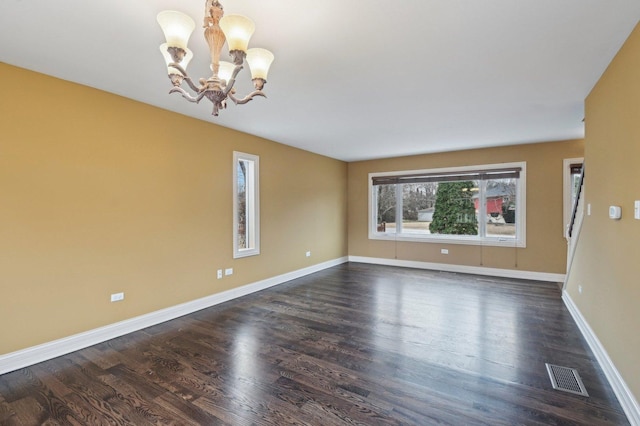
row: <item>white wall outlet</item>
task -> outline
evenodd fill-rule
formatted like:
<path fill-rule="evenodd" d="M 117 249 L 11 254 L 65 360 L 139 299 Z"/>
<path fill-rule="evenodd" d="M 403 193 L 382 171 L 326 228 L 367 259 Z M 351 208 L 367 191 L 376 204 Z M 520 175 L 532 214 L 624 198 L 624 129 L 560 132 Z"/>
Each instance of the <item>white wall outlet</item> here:
<path fill-rule="evenodd" d="M 217 279 L 222 279 L 223 277 L 223 271 L 222 269 L 218 269 L 217 272 Z"/>
<path fill-rule="evenodd" d="M 634 218 L 636 219 L 640 219 L 640 200 L 636 200 L 634 203 Z"/>
<path fill-rule="evenodd" d="M 440 252 L 442 254 L 449 254 L 449 250 L 447 249 L 441 249 Z"/>
<path fill-rule="evenodd" d="M 111 294 L 110 301 L 113 302 L 122 301 L 124 298 L 124 293 L 122 292 L 119 293 Z"/>
<path fill-rule="evenodd" d="M 591 214 L 591 205 L 589 202 L 587 205 L 587 215 L 590 216 Z"/>
<path fill-rule="evenodd" d="M 583 290 L 581 284 L 580 286 L 579 284 L 578 289 L 579 294 L 583 294 L 582 293 Z"/>
<path fill-rule="evenodd" d="M 311 255 L 311 251 L 306 251 L 306 257 L 310 257 Z"/>
<path fill-rule="evenodd" d="M 228 276 L 233 275 L 233 268 L 226 268 L 224 272 L 225 276 Z"/>

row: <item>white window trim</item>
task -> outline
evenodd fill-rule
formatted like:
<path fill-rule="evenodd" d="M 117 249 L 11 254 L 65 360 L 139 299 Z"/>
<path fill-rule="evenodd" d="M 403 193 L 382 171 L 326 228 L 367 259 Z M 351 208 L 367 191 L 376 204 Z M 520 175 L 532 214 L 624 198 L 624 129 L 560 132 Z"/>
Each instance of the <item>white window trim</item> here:
<path fill-rule="evenodd" d="M 378 240 L 435 243 L 508 247 L 526 248 L 526 162 L 513 162 L 494 164 L 415 170 L 407 170 L 388 172 L 376 172 L 368 174 L 368 239 Z M 380 176 L 392 176 L 400 174 L 443 173 L 484 170 L 489 169 L 510 168 L 521 167 L 518 187 L 517 185 L 516 207 L 518 214 L 518 220 L 516 220 L 516 239 L 508 239 L 497 237 L 486 237 L 433 234 L 409 234 L 385 233 L 377 231 L 377 213 L 374 208 L 375 201 L 373 195 L 372 178 Z M 401 230 L 401 226 L 396 228 Z"/>
<path fill-rule="evenodd" d="M 259 157 L 255 155 L 234 151 L 233 155 L 233 255 L 234 259 L 257 255 L 260 254 L 260 223 L 259 170 Z M 252 230 L 251 235 L 251 248 L 242 249 L 238 247 L 238 227 L 239 223 L 238 218 L 238 178 L 237 165 L 240 160 L 253 162 L 253 167 L 251 173 L 247 173 L 247 211 L 253 213 L 248 215 L 249 223 L 246 224 L 248 230 Z"/>

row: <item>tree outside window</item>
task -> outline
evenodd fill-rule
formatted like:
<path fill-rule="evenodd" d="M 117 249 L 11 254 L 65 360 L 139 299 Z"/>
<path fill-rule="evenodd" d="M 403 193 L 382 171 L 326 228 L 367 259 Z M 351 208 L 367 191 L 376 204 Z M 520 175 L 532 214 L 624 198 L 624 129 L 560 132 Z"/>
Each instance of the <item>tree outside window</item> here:
<path fill-rule="evenodd" d="M 435 208 L 430 228 L 431 233 L 438 234 L 478 235 L 478 223 L 476 215 L 476 211 L 472 197 L 478 185 L 472 181 L 461 181 L 459 182 L 444 182 L 439 184 L 436 196 Z"/>

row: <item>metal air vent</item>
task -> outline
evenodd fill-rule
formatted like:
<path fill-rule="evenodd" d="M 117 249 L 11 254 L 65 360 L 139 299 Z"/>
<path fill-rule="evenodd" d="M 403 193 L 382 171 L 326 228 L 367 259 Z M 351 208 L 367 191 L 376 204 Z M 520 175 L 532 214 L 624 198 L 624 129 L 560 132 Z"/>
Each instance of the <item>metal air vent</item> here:
<path fill-rule="evenodd" d="M 576 369 L 554 365 L 545 363 L 552 385 L 554 389 L 579 395 L 588 397 L 589 396 L 583 383 Z"/>

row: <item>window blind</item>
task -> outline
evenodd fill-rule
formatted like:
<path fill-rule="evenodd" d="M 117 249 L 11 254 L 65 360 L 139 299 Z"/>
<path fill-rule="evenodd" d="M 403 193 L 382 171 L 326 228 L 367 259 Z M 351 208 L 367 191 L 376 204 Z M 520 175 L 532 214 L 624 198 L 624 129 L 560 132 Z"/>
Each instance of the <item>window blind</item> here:
<path fill-rule="evenodd" d="M 570 167 L 570 173 L 573 174 L 580 174 L 582 171 L 582 164 L 571 164 Z"/>
<path fill-rule="evenodd" d="M 372 177 L 372 185 L 381 185 L 413 183 L 442 182 L 477 180 L 504 179 L 507 178 L 519 178 L 522 167 L 515 167 L 511 168 L 478 170 L 455 172 L 432 173 L 402 174 L 387 176 L 376 176 Z"/>

